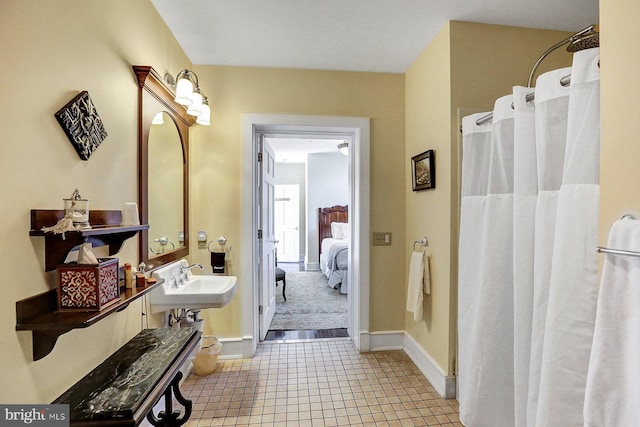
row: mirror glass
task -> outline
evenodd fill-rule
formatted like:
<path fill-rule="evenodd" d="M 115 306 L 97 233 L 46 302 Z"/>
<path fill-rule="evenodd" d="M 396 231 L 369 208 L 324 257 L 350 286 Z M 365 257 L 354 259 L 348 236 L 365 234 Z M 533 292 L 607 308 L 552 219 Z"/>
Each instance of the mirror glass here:
<path fill-rule="evenodd" d="M 184 246 L 183 222 L 183 154 L 181 142 L 177 127 L 170 115 L 165 112 L 159 112 L 154 118 L 149 132 L 148 149 L 148 214 L 149 258 L 169 252 Z"/>
<path fill-rule="evenodd" d="M 140 223 L 150 226 L 148 230 L 142 230 L 139 234 L 139 261 L 145 263 L 148 271 L 185 257 L 189 255 L 189 221 L 188 200 L 189 190 L 188 175 L 189 129 L 195 122 L 195 117 L 186 113 L 186 108 L 175 102 L 173 90 L 152 67 L 133 65 L 139 88 L 138 142 L 139 188 Z"/>

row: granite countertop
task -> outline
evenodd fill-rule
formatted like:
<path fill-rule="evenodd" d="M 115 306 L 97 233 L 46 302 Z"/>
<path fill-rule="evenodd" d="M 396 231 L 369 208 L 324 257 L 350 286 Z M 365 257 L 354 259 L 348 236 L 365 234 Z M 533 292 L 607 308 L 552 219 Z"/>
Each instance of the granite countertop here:
<path fill-rule="evenodd" d="M 193 328 L 178 328 L 145 329 L 137 335 L 53 402 L 70 404 L 70 421 L 130 419 L 174 362 L 186 346 L 198 332 Z"/>

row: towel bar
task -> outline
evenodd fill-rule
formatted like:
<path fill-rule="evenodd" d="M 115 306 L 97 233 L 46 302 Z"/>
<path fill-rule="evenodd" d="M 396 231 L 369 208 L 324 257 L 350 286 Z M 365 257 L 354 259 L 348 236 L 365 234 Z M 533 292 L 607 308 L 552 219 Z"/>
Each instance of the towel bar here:
<path fill-rule="evenodd" d="M 629 256 L 640 257 L 640 252 L 608 248 L 601 246 L 596 246 L 596 252 L 601 253 L 619 255 Z M 635 216 L 632 214 L 626 214 L 621 217 L 621 220 L 635 220 Z"/>
<path fill-rule="evenodd" d="M 621 255 L 629 256 L 640 257 L 640 252 L 634 251 L 630 251 L 617 249 L 602 247 L 603 246 L 599 246 L 595 248 L 598 253 L 604 253 L 608 254 Z"/>

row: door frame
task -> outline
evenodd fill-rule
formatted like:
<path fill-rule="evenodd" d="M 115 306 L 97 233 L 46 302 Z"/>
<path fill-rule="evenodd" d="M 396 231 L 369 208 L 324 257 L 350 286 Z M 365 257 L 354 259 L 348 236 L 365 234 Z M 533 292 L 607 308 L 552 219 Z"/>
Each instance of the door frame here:
<path fill-rule="evenodd" d="M 351 249 L 349 253 L 349 303 L 350 315 L 349 334 L 354 345 L 360 351 L 369 351 L 369 301 L 370 187 L 369 181 L 370 165 L 370 129 L 369 118 L 359 117 L 280 115 L 244 113 L 242 117 L 242 188 L 241 236 L 244 243 L 241 250 L 240 276 L 243 347 L 243 357 L 253 357 L 259 342 L 259 322 L 258 307 L 259 303 L 257 262 L 259 246 L 257 236 L 258 222 L 256 204 L 257 196 L 256 191 L 258 179 L 257 157 L 260 134 L 276 137 L 286 135 L 342 135 L 349 138 L 351 142 L 349 161 L 350 189 L 349 217 L 355 219 L 351 222 Z"/>

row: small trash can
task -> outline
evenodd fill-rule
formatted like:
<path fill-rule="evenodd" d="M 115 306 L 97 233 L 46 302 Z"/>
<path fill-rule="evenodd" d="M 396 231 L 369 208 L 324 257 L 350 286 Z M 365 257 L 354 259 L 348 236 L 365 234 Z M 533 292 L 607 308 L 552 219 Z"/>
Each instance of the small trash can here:
<path fill-rule="evenodd" d="M 222 348 L 222 343 L 214 336 L 203 336 L 201 350 L 198 352 L 193 361 L 193 372 L 199 376 L 205 376 L 215 372 L 217 365 L 217 360 Z"/>

